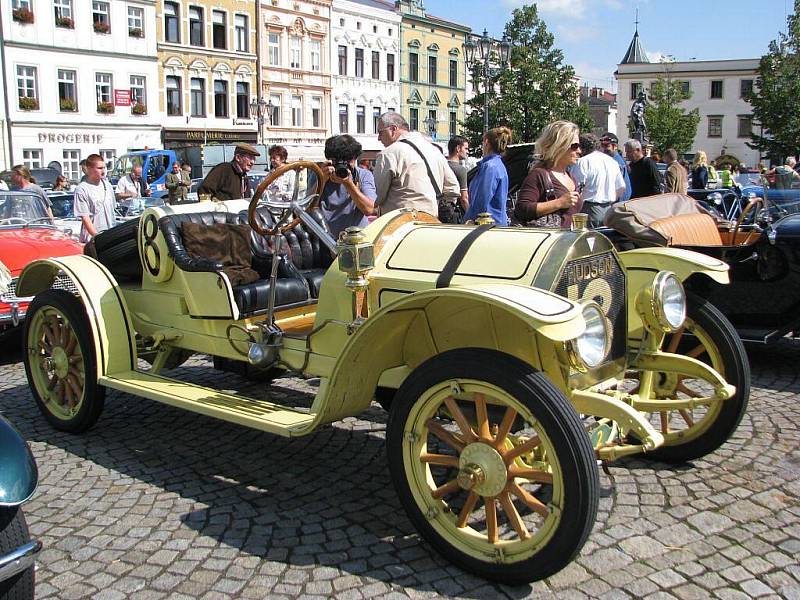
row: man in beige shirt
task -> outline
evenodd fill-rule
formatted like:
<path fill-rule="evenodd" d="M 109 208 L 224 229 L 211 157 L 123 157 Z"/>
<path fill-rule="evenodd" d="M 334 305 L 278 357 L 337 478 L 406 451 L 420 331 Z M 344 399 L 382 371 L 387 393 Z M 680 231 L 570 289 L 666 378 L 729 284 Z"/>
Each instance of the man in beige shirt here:
<path fill-rule="evenodd" d="M 409 131 L 409 125 L 399 113 L 389 111 L 380 116 L 378 122 L 378 139 L 386 148 L 377 155 L 373 174 L 377 193 L 375 206 L 378 216 L 400 208 L 412 208 L 437 216 L 438 212 L 437 194 L 425 163 L 429 166 L 436 186 L 446 200 L 452 202 L 460 198 L 460 191 L 458 182 L 441 151 L 419 133 Z"/>

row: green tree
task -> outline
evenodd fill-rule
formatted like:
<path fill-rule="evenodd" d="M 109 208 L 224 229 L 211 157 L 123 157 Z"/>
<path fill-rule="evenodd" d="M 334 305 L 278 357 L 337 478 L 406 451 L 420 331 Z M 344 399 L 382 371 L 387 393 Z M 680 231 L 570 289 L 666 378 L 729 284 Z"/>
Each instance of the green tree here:
<path fill-rule="evenodd" d="M 756 82 L 753 92 L 746 97 L 752 107 L 754 121 L 762 125 L 758 134 L 752 133 L 750 147 L 757 149 L 775 159 L 781 159 L 789 155 L 796 156 L 800 150 L 800 114 L 796 109 L 797 100 L 800 96 L 800 4 L 800 0 L 795 0 L 793 13 L 787 18 L 787 33 L 780 33 L 780 41 L 774 40 L 769 44 L 768 53 L 761 58 L 758 69 Z"/>
<path fill-rule="evenodd" d="M 684 90 L 680 81 L 659 77 L 654 83 L 651 89 L 649 103 L 645 110 L 645 117 L 650 141 L 660 155 L 667 149 L 672 147 L 680 153 L 687 152 L 692 148 L 700 118 L 698 109 L 687 112 L 680 106 L 680 102 L 687 100 L 691 97 L 691 92 Z"/>
<path fill-rule="evenodd" d="M 504 70 L 497 70 L 489 76 L 489 128 L 504 125 L 512 129 L 515 143 L 535 141 L 541 131 L 548 123 L 560 119 L 574 121 L 583 131 L 592 128 L 592 121 L 587 109 L 578 102 L 579 94 L 573 67 L 564 63 L 563 51 L 553 47 L 554 39 L 539 16 L 535 4 L 515 9 L 505 28 L 505 33 L 512 45 L 511 66 Z M 471 148 L 479 148 L 483 132 L 485 87 L 481 67 L 474 67 L 473 80 L 481 92 L 466 103 L 473 109 L 463 123 L 463 133 L 470 141 Z"/>

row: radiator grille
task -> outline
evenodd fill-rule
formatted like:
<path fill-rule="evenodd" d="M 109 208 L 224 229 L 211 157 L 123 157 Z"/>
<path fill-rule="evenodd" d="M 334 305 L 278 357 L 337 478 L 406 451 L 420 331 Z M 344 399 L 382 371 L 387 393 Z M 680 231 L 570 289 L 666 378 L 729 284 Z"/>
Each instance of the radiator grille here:
<path fill-rule="evenodd" d="M 553 291 L 574 301 L 594 300 L 602 308 L 612 327 L 612 338 L 609 351 L 604 360 L 606 362 L 623 357 L 626 353 L 627 324 L 626 319 L 626 285 L 625 274 L 613 251 L 603 253 L 569 261 L 566 265 Z"/>
<path fill-rule="evenodd" d="M 33 297 L 18 297 L 16 294 L 16 289 L 18 278 L 15 278 L 9 283 L 7 292 L 1 295 L 0 294 L 0 299 L 4 302 L 8 303 L 29 302 Z M 78 291 L 73 281 L 63 273 L 59 273 L 51 289 L 62 289 L 77 295 Z"/>

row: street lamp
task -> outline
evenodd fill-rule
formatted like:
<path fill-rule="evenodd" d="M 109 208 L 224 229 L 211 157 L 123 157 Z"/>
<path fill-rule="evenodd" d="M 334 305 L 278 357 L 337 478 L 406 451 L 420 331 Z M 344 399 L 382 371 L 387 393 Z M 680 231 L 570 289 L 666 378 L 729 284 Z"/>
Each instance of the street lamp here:
<path fill-rule="evenodd" d="M 428 134 L 434 139 L 435 139 L 437 120 L 432 116 L 430 115 L 422 121 L 426 125 Z"/>
<path fill-rule="evenodd" d="M 488 32 L 485 28 L 483 34 L 477 41 L 469 37 L 464 45 L 466 67 L 471 70 L 476 66 L 480 67 L 484 86 L 484 132 L 489 130 L 488 95 L 490 83 L 490 78 L 495 76 L 509 65 L 512 46 L 504 33 L 502 41 L 497 41 L 488 36 Z M 497 52 L 499 59 L 499 69 L 491 65 L 493 50 Z M 476 49 L 480 55 L 476 58 Z"/>
<path fill-rule="evenodd" d="M 271 124 L 272 108 L 273 106 L 271 100 L 265 101 L 263 97 L 256 99 L 254 97 L 249 106 L 251 117 L 257 119 L 258 127 L 258 133 L 259 143 L 263 143 L 263 126 L 265 121 L 265 117 L 270 119 L 270 126 Z"/>

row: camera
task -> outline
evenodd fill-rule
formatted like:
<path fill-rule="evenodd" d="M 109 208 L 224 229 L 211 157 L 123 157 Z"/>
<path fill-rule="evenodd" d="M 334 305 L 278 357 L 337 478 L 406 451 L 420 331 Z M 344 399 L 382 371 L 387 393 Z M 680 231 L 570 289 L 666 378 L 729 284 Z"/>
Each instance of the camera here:
<path fill-rule="evenodd" d="M 349 162 L 344 160 L 333 160 L 332 164 L 334 168 L 335 174 L 338 178 L 345 179 L 350 175 L 350 169 Z"/>
<path fill-rule="evenodd" d="M 356 170 L 350 168 L 350 162 L 358 158 L 362 150 L 361 144 L 351 136 L 346 134 L 331 136 L 326 140 L 324 154 L 326 158 L 331 161 L 336 176 L 341 179 L 345 179 L 352 174 L 355 179 Z"/>

